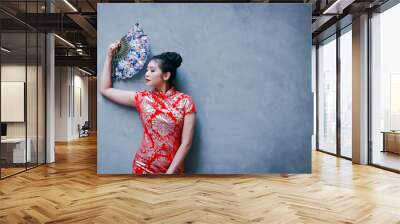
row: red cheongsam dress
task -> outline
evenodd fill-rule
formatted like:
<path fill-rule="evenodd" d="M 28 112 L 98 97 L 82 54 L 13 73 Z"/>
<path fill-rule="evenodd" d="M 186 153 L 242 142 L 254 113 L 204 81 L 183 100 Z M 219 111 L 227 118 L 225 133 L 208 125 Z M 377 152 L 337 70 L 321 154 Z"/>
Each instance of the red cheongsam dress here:
<path fill-rule="evenodd" d="M 157 90 L 142 90 L 137 92 L 134 100 L 143 126 L 144 132 L 141 141 L 134 158 L 132 165 L 132 170 L 133 174 L 155 174 L 166 173 L 181 143 L 181 136 L 183 127 L 184 117 L 186 114 L 196 112 L 196 108 L 192 98 L 188 95 L 178 91 L 172 86 L 166 93 L 155 91 Z M 181 174 L 184 170 L 183 164 L 176 172 Z"/>

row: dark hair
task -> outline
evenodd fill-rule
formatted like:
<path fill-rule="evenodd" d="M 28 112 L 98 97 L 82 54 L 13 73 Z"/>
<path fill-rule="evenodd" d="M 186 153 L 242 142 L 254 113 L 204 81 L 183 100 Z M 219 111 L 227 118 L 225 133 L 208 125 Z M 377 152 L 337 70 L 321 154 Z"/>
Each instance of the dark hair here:
<path fill-rule="evenodd" d="M 172 82 L 174 79 L 176 75 L 176 71 L 179 66 L 180 66 L 182 62 L 182 58 L 178 53 L 174 52 L 164 52 L 160 54 L 154 56 L 149 60 L 155 60 L 157 61 L 160 68 L 163 73 L 168 72 L 170 72 L 171 75 L 168 81 L 168 82 Z"/>

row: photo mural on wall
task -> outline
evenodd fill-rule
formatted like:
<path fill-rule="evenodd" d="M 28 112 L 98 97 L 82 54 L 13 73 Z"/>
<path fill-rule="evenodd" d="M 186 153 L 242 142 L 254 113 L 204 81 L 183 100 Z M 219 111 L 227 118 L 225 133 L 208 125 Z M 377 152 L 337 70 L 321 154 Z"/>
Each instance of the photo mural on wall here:
<path fill-rule="evenodd" d="M 141 3 L 131 4 L 101 3 L 98 7 L 98 71 L 102 71 L 98 78 L 98 174 L 127 174 L 142 175 L 165 174 L 252 174 L 275 173 L 311 173 L 311 140 L 313 125 L 313 99 L 311 88 L 311 6 L 307 4 L 227 3 Z"/>

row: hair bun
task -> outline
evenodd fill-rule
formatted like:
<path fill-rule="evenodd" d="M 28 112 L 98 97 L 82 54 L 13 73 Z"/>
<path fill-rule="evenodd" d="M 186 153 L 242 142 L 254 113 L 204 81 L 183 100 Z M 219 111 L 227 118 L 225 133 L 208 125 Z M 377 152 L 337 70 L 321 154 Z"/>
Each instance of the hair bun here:
<path fill-rule="evenodd" d="M 177 68 L 181 65 L 182 61 L 182 58 L 178 53 L 174 52 L 165 52 L 161 54 L 161 55 L 169 61 Z"/>

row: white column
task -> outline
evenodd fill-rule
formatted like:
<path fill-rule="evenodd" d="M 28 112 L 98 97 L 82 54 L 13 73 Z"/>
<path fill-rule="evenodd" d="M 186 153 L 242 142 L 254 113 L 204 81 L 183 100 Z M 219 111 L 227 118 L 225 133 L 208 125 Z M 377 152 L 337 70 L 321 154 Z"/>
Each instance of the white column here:
<path fill-rule="evenodd" d="M 316 108 L 316 91 L 317 93 L 316 86 L 316 46 L 314 45 L 312 45 L 312 61 L 311 59 L 312 65 L 312 70 L 311 68 L 312 74 L 311 72 L 312 79 L 311 77 L 312 83 L 311 87 L 312 85 L 313 103 L 313 126 L 312 145 L 312 150 L 316 150 Z"/>
<path fill-rule="evenodd" d="M 55 68 L 55 52 L 54 34 L 47 34 L 47 43 L 46 41 L 47 49 L 46 55 L 47 59 L 47 72 L 46 77 L 47 91 L 46 93 L 47 101 L 46 116 L 47 114 L 46 120 L 47 124 L 46 129 L 46 141 L 47 145 L 46 152 L 46 163 L 51 163 L 55 161 L 55 147 L 54 143 L 55 127 Z"/>
<path fill-rule="evenodd" d="M 367 164 L 368 160 L 368 60 L 368 15 L 362 15 L 354 19 L 353 18 L 352 31 L 352 72 L 353 75 L 352 80 L 352 93 L 353 97 L 352 102 L 352 162 L 359 164 Z"/>
<path fill-rule="evenodd" d="M 46 163 L 50 163 L 55 162 L 55 146 L 54 142 L 55 130 L 55 45 L 54 34 L 50 33 L 46 35 L 46 80 Z M 49 1 L 46 2 L 47 12 L 54 12 L 54 5 Z"/>

